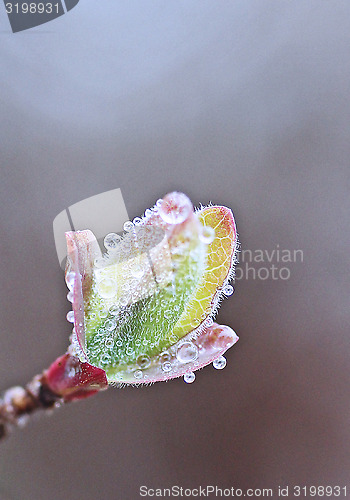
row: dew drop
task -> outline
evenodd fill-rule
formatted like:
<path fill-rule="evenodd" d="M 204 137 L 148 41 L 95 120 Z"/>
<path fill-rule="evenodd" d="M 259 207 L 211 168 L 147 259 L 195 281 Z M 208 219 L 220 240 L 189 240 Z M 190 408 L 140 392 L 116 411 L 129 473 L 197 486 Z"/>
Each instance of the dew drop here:
<path fill-rule="evenodd" d="M 224 285 L 223 292 L 226 296 L 231 296 L 234 292 L 234 288 L 230 285 L 229 284 L 225 286 Z"/>
<path fill-rule="evenodd" d="M 126 221 L 123 226 L 124 231 L 129 232 L 133 230 L 134 226 L 133 222 L 129 221 Z"/>
<path fill-rule="evenodd" d="M 143 374 L 141 370 L 136 370 L 134 373 L 134 374 L 135 379 L 139 379 L 137 380 L 141 379 Z"/>
<path fill-rule="evenodd" d="M 73 311 L 69 311 L 66 316 L 68 322 L 73 323 L 74 323 L 74 313 Z"/>
<path fill-rule="evenodd" d="M 134 276 L 136 278 L 141 278 L 143 276 L 144 272 L 144 270 L 142 266 L 138 264 L 132 266 L 131 271 L 132 276 Z"/>
<path fill-rule="evenodd" d="M 142 218 L 138 217 L 135 217 L 133 220 L 133 224 L 136 226 L 142 225 L 143 221 L 142 222 Z"/>
<path fill-rule="evenodd" d="M 132 347 L 128 347 L 125 352 L 127 352 L 125 353 L 129 356 L 132 356 L 134 353 L 134 351 Z"/>
<path fill-rule="evenodd" d="M 111 361 L 111 356 L 107 354 L 104 354 L 101 358 L 101 363 L 104 364 L 109 364 Z"/>
<path fill-rule="evenodd" d="M 162 352 L 160 355 L 160 359 L 161 363 L 164 363 L 170 360 L 171 359 L 171 355 L 167 352 Z"/>
<path fill-rule="evenodd" d="M 169 224 L 179 224 L 183 222 L 187 219 L 190 214 L 192 210 L 192 205 L 190 200 L 185 194 L 177 192 L 173 192 L 166 196 L 162 202 L 159 208 L 159 214 L 163 221 Z"/>
<path fill-rule="evenodd" d="M 145 355 L 140 355 L 137 359 L 137 363 L 140 368 L 144 369 L 148 367 L 149 367 L 151 361 L 149 356 Z"/>
<path fill-rule="evenodd" d="M 153 211 L 150 209 L 146 209 L 145 212 L 145 217 L 148 218 L 152 216 L 153 215 Z"/>
<path fill-rule="evenodd" d="M 72 303 L 74 299 L 74 296 L 73 291 L 69 291 L 67 295 L 67 300 Z"/>
<path fill-rule="evenodd" d="M 166 310 L 164 313 L 164 318 L 166 319 L 170 319 L 172 317 L 172 313 L 171 310 Z"/>
<path fill-rule="evenodd" d="M 110 337 L 105 340 L 105 347 L 108 348 L 112 348 L 114 345 L 114 339 Z"/>
<path fill-rule="evenodd" d="M 75 273 L 73 272 L 68 272 L 65 278 L 67 286 L 70 289 L 68 290 L 72 290 L 74 286 L 75 278 Z"/>
<path fill-rule="evenodd" d="M 95 258 L 94 261 L 94 268 L 93 270 L 94 278 L 98 281 L 103 273 L 103 268 L 106 267 L 107 263 L 103 257 L 101 258 Z M 103 264 L 102 262 L 103 260 Z"/>
<path fill-rule="evenodd" d="M 116 282 L 113 280 L 109 278 L 105 278 L 99 282 L 97 287 L 98 289 L 98 293 L 102 298 L 106 299 L 114 297 L 116 293 Z"/>
<path fill-rule="evenodd" d="M 109 313 L 113 316 L 117 316 L 119 312 L 119 309 L 117 305 L 112 305 L 109 309 Z"/>
<path fill-rule="evenodd" d="M 194 344 L 191 342 L 186 342 L 182 343 L 178 348 L 176 352 L 176 356 L 179 362 L 183 363 L 187 363 L 195 360 L 198 356 L 198 347 Z"/>
<path fill-rule="evenodd" d="M 186 373 L 183 378 L 184 380 L 184 382 L 188 383 L 192 383 L 194 382 L 196 377 L 195 374 L 196 373 L 190 372 L 188 373 Z"/>
<path fill-rule="evenodd" d="M 163 371 L 166 372 L 170 372 L 172 370 L 172 366 L 170 362 L 166 361 L 168 362 L 164 362 L 161 366 Z"/>
<path fill-rule="evenodd" d="M 212 227 L 208 226 L 204 226 L 201 231 L 199 235 L 199 239 L 204 243 L 207 244 L 209 244 L 214 240 L 215 236 L 215 231 Z"/>
<path fill-rule="evenodd" d="M 104 245 L 107 250 L 111 250 L 111 251 L 115 250 L 118 246 L 121 240 L 121 238 L 118 234 L 114 233 L 110 233 L 106 235 L 104 239 Z"/>
<path fill-rule="evenodd" d="M 213 367 L 220 370 L 224 368 L 225 368 L 227 362 L 225 357 L 223 356 L 221 356 L 219 357 L 213 361 Z"/>
<path fill-rule="evenodd" d="M 104 327 L 109 331 L 111 331 L 115 329 L 116 328 L 116 324 L 117 322 L 115 318 L 111 318 L 113 319 L 109 319 L 104 323 Z"/>
<path fill-rule="evenodd" d="M 121 295 L 120 302 L 119 300 L 121 306 L 124 307 L 128 305 L 129 301 L 129 297 L 127 295 L 123 295 L 122 297 Z"/>
<path fill-rule="evenodd" d="M 106 310 L 102 310 L 98 312 L 100 318 L 102 319 L 107 318 L 108 314 L 108 311 Z"/>

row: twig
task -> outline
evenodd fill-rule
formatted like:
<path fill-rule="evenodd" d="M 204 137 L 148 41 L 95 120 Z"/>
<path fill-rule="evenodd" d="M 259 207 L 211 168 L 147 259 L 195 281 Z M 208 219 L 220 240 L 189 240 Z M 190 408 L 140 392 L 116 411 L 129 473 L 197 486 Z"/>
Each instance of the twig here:
<path fill-rule="evenodd" d="M 24 388 L 20 386 L 15 386 L 6 390 L 0 399 L 0 439 L 5 438 L 14 427 L 23 427 L 29 419 L 30 415 L 39 410 L 50 410 L 61 405 L 66 401 L 62 397 L 54 393 L 49 387 L 45 375 L 41 374 L 34 377 Z"/>
<path fill-rule="evenodd" d="M 67 353 L 54 361 L 50 367 L 41 374 L 34 377 L 25 387 L 15 386 L 5 391 L 0 400 L 0 441 L 15 427 L 23 427 L 27 422 L 32 414 L 40 410 L 50 411 L 65 403 L 86 398 L 108 387 L 105 371 L 80 360 L 75 356 Z"/>

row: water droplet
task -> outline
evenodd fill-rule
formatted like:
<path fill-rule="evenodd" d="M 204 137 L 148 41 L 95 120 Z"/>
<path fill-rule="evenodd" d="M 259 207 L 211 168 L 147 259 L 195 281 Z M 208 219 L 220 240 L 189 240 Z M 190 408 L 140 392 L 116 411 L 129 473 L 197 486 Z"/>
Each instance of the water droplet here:
<path fill-rule="evenodd" d="M 199 238 L 203 243 L 208 244 L 209 244 L 214 240 L 215 236 L 215 231 L 212 227 L 208 226 L 203 226 L 203 227 L 199 235 Z"/>
<path fill-rule="evenodd" d="M 112 348 L 114 345 L 114 339 L 110 337 L 105 340 L 105 347 L 108 348 Z"/>
<path fill-rule="evenodd" d="M 162 204 L 163 200 L 164 199 L 158 199 L 155 205 L 159 208 Z"/>
<path fill-rule="evenodd" d="M 109 278 L 105 278 L 98 283 L 98 292 L 101 297 L 105 299 L 111 298 L 115 296 L 116 292 L 116 282 L 113 280 Z"/>
<path fill-rule="evenodd" d="M 194 382 L 196 377 L 195 373 L 191 372 L 187 373 L 186 373 L 183 378 L 186 383 L 192 383 Z"/>
<path fill-rule="evenodd" d="M 104 323 L 104 327 L 108 330 L 111 331 L 115 329 L 116 327 L 117 322 L 115 318 L 111 318 L 113 319 L 109 319 Z"/>
<path fill-rule="evenodd" d="M 187 219 L 190 214 L 192 210 L 192 205 L 190 200 L 185 194 L 177 192 L 173 192 L 166 196 L 162 202 L 159 208 L 159 214 L 163 221 L 169 224 L 179 224 L 183 222 Z"/>
<path fill-rule="evenodd" d="M 231 296 L 234 292 L 234 288 L 230 285 L 229 284 L 225 286 L 224 285 L 223 292 L 226 296 Z"/>
<path fill-rule="evenodd" d="M 74 313 L 73 311 L 69 311 L 66 316 L 68 322 L 73 323 L 74 323 Z"/>
<path fill-rule="evenodd" d="M 144 270 L 142 266 L 138 264 L 132 266 L 131 271 L 132 276 L 134 276 L 136 278 L 141 278 L 143 276 L 144 272 Z"/>
<path fill-rule="evenodd" d="M 101 363 L 104 364 L 109 364 L 111 361 L 111 356 L 108 354 L 104 354 L 101 358 Z"/>
<path fill-rule="evenodd" d="M 187 363 L 195 360 L 198 356 L 198 347 L 194 344 L 191 342 L 186 342 L 182 343 L 178 348 L 176 352 L 176 356 L 178 360 L 182 363 Z"/>
<path fill-rule="evenodd" d="M 121 238 L 118 234 L 114 233 L 110 233 L 106 235 L 104 239 L 104 245 L 107 250 L 107 251 L 112 250 L 112 251 L 116 249 L 118 246 L 121 240 Z"/>
<path fill-rule="evenodd" d="M 153 215 L 153 211 L 150 209 L 146 209 L 145 212 L 145 217 L 148 218 L 152 216 Z"/>
<path fill-rule="evenodd" d="M 69 291 L 67 295 L 67 300 L 72 303 L 74 299 L 74 296 L 73 291 Z"/>
<path fill-rule="evenodd" d="M 124 231 L 129 232 L 133 230 L 134 226 L 133 222 L 129 221 L 126 221 L 123 226 Z"/>
<path fill-rule="evenodd" d="M 137 359 L 137 363 L 140 368 L 144 369 L 148 367 L 149 366 L 151 361 L 149 356 L 145 355 L 140 355 Z"/>
<path fill-rule="evenodd" d="M 107 263 L 105 258 L 103 257 L 97 257 L 94 261 L 94 263 L 95 267 L 100 268 L 98 269 L 105 267 L 106 263 Z M 96 273 L 96 270 L 95 271 Z"/>
<path fill-rule="evenodd" d="M 132 356 L 134 353 L 134 351 L 132 347 L 128 347 L 125 352 L 127 352 L 125 353 L 129 356 Z"/>
<path fill-rule="evenodd" d="M 164 313 L 164 318 L 166 319 L 170 319 L 172 317 L 172 313 L 171 310 L 166 310 Z"/>
<path fill-rule="evenodd" d="M 135 379 L 139 379 L 137 380 L 141 379 L 143 374 L 141 370 L 136 370 L 134 373 L 134 374 Z"/>
<path fill-rule="evenodd" d="M 109 313 L 113 316 L 117 316 L 119 312 L 119 307 L 116 305 L 112 305 L 109 309 Z"/>
<path fill-rule="evenodd" d="M 142 222 L 142 218 L 138 217 L 135 217 L 133 220 L 133 224 L 136 226 L 142 225 L 143 221 Z"/>
<path fill-rule="evenodd" d="M 100 318 L 102 319 L 107 318 L 108 314 L 108 311 L 106 310 L 102 310 L 98 312 Z"/>
<path fill-rule="evenodd" d="M 67 286 L 70 289 L 68 290 L 72 290 L 74 286 L 75 279 L 75 275 L 76 276 L 74 272 L 68 272 L 65 278 Z"/>
<path fill-rule="evenodd" d="M 163 371 L 166 372 L 170 372 L 172 370 L 172 366 L 170 362 L 166 361 L 168 362 L 164 362 L 161 366 Z"/>
<path fill-rule="evenodd" d="M 216 369 L 221 369 L 225 368 L 227 362 L 225 357 L 223 356 L 221 356 L 219 357 L 213 361 L 213 367 Z"/>
<path fill-rule="evenodd" d="M 121 296 L 119 301 L 121 306 L 124 307 L 128 305 L 129 301 L 129 297 L 127 295 L 123 295 Z"/>
<path fill-rule="evenodd" d="M 171 358 L 171 357 L 170 353 L 165 351 L 160 354 L 160 361 L 161 363 L 165 363 L 165 362 L 170 360 Z"/>

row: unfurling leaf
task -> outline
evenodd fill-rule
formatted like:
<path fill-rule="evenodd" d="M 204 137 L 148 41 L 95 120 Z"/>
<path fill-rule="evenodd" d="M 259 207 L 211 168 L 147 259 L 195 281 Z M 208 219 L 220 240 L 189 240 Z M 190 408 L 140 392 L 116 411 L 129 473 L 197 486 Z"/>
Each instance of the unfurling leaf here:
<path fill-rule="evenodd" d="M 229 282 L 233 274 L 237 248 L 237 237 L 234 219 L 231 211 L 227 207 L 211 206 L 194 212 L 191 202 L 184 194 L 175 192 L 159 200 L 153 208 L 146 210 L 145 216 L 125 223 L 123 236 L 112 233 L 106 236 L 104 243 L 107 251 L 103 254 L 92 232 L 88 230 L 66 233 L 68 252 L 66 278 L 73 304 L 73 311 L 69 317 L 74 323 L 71 352 L 80 357 L 81 361 L 105 371 L 109 383 L 132 384 L 153 382 L 185 375 L 219 358 L 239 337 L 228 327 L 215 324 L 213 319 L 223 294 L 229 295 L 234 291 Z"/>

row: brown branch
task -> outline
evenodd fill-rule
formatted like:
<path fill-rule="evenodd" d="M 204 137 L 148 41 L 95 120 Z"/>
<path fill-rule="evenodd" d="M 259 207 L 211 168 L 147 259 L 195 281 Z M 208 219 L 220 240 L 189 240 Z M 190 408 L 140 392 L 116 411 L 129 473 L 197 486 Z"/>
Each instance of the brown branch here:
<path fill-rule="evenodd" d="M 61 405 L 66 402 L 62 397 L 56 394 L 48 387 L 45 375 L 41 374 L 34 377 L 25 387 L 17 386 L 10 388 L 3 393 L 0 399 L 0 440 L 7 436 L 12 429 L 16 427 L 23 427 L 27 422 L 32 414 L 40 410 L 50 410 Z"/>
<path fill-rule="evenodd" d="M 13 427 L 23 427 L 29 419 L 30 415 L 40 410 L 52 410 L 68 402 L 87 398 L 108 387 L 108 382 L 104 370 L 79 360 L 76 356 L 66 353 L 55 360 L 48 369 L 33 378 L 25 387 L 16 386 L 6 390 L 0 399 L 0 440 L 6 436 Z"/>

